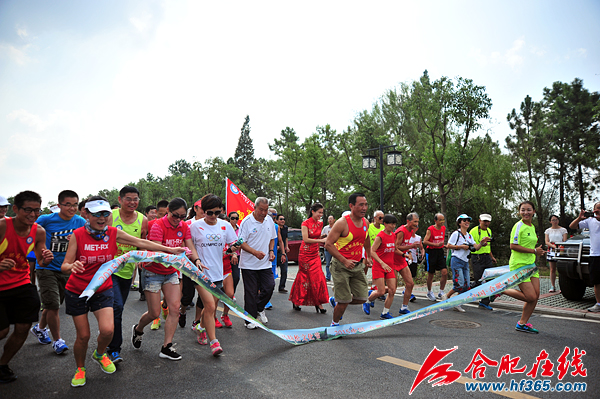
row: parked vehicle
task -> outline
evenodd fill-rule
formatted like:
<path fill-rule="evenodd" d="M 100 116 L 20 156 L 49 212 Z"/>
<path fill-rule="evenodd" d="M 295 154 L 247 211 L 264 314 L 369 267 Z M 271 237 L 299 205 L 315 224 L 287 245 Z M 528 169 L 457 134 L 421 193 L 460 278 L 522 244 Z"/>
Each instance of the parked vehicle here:
<path fill-rule="evenodd" d="M 590 237 L 587 229 L 581 233 L 570 238 L 565 242 L 556 243 L 560 254 L 553 259 L 557 262 L 557 268 L 561 292 L 564 297 L 569 300 L 581 300 L 585 293 L 587 287 L 592 287 L 589 274 Z"/>
<path fill-rule="evenodd" d="M 298 255 L 300 246 L 303 242 L 301 229 L 293 228 L 288 228 L 288 245 L 290 249 L 288 253 L 288 262 L 293 262 L 298 263 Z M 320 254 L 321 262 L 325 264 L 324 248 L 324 244 L 320 244 Z"/>

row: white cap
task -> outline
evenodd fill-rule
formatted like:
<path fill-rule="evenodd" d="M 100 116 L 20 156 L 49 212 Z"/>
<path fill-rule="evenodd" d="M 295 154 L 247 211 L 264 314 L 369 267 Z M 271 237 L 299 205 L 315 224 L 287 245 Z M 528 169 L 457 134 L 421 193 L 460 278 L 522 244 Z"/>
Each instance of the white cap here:
<path fill-rule="evenodd" d="M 351 214 L 351 212 L 349 211 L 345 211 L 342 213 L 342 217 L 344 217 Z"/>
<path fill-rule="evenodd" d="M 481 214 L 479 217 L 480 220 L 485 221 L 490 221 L 491 223 L 492 219 L 492 218 L 490 214 Z"/>
<path fill-rule="evenodd" d="M 0 195 L 0 206 L 7 206 L 11 205 L 7 200 L 7 198 L 3 196 Z"/>
<path fill-rule="evenodd" d="M 92 201 L 86 202 L 85 207 L 90 213 L 94 213 L 102 211 L 107 211 L 111 212 L 111 208 L 109 203 L 107 201 L 101 200 L 96 200 Z"/>
<path fill-rule="evenodd" d="M 462 214 L 458 216 L 456 220 L 457 221 L 462 219 L 466 219 L 470 221 L 472 220 L 472 218 L 465 214 Z"/>

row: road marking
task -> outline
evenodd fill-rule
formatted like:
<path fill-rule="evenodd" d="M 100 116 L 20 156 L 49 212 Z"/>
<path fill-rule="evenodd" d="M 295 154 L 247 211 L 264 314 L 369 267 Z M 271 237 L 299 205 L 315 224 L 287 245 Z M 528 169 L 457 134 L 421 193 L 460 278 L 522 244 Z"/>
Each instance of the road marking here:
<path fill-rule="evenodd" d="M 384 356 L 376 359 L 378 360 L 386 362 L 402 367 L 417 371 L 419 371 L 422 365 L 389 356 Z M 503 396 L 511 398 L 521 399 L 532 398 L 537 398 L 537 397 L 529 395 L 519 392 L 489 391 L 489 393 L 494 393 Z M 455 381 L 464 384 L 471 382 L 474 383 L 478 383 L 482 381 L 479 381 L 464 377 L 461 377 Z"/>
<path fill-rule="evenodd" d="M 541 315 L 539 316 L 545 318 L 549 318 L 562 319 L 572 321 L 580 321 L 596 323 L 600 323 L 600 320 L 591 319 L 585 318 L 578 318 L 561 316 L 549 315 Z"/>

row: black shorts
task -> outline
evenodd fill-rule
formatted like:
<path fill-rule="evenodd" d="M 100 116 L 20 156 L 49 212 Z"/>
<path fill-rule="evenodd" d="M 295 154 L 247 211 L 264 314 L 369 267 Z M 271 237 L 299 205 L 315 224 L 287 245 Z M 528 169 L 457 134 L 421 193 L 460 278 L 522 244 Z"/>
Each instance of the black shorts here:
<path fill-rule="evenodd" d="M 76 316 L 86 314 L 90 311 L 94 312 L 103 308 L 111 307 L 112 309 L 114 300 L 112 288 L 95 294 L 86 301 L 87 298 L 79 298 L 80 294 L 74 293 L 68 290 L 65 290 L 65 302 L 66 306 L 65 311 L 67 315 Z"/>
<path fill-rule="evenodd" d="M 8 290 L 0 291 L 0 330 L 4 330 L 12 324 L 29 324 L 39 320 L 40 304 L 39 296 L 35 285 L 31 284 L 25 284 Z"/>
<path fill-rule="evenodd" d="M 435 248 L 431 249 L 427 248 L 426 251 L 426 269 L 428 273 L 435 273 L 436 271 L 446 269 L 446 260 L 444 254 L 443 248 Z"/>
<path fill-rule="evenodd" d="M 589 259 L 589 268 L 588 266 L 591 283 L 594 285 L 600 284 L 600 256 L 590 256 Z"/>
<path fill-rule="evenodd" d="M 411 272 L 413 279 L 416 277 L 418 269 L 418 263 L 414 262 L 413 262 L 409 264 L 409 268 Z"/>

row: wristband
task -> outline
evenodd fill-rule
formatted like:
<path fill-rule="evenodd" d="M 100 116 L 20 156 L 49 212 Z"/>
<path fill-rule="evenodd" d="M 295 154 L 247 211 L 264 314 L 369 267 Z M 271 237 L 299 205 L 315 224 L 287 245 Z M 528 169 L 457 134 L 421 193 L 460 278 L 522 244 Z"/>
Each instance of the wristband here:
<path fill-rule="evenodd" d="M 274 250 L 272 249 L 270 249 L 269 252 L 274 252 Z"/>

